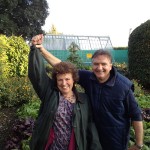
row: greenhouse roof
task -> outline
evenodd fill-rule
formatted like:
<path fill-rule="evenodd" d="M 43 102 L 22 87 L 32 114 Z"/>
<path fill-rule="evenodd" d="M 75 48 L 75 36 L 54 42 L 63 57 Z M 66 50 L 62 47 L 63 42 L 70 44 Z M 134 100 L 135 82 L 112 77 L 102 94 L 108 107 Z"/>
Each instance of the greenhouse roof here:
<path fill-rule="evenodd" d="M 44 42 L 43 44 L 46 49 L 51 50 L 67 50 L 70 45 L 74 42 L 75 43 L 79 46 L 80 50 L 90 50 L 107 49 L 113 49 L 113 47 L 109 36 L 87 36 L 71 35 L 58 35 L 46 34 L 44 37 Z"/>

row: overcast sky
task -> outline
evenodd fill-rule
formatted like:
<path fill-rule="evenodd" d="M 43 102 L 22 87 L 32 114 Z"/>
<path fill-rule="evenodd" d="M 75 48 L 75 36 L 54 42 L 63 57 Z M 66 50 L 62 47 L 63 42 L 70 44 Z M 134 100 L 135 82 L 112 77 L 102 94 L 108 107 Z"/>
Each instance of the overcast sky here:
<path fill-rule="evenodd" d="M 137 27 L 143 23 L 150 19 L 150 0 L 47 0 L 49 7 L 49 11 L 50 15 L 47 17 L 45 25 L 43 28 L 46 31 L 50 31 L 52 24 L 56 27 L 57 31 L 66 34 L 73 35 L 104 36 L 109 36 L 111 40 L 113 47 L 123 46 L 123 47 L 128 45 L 128 38 L 130 33 Z"/>

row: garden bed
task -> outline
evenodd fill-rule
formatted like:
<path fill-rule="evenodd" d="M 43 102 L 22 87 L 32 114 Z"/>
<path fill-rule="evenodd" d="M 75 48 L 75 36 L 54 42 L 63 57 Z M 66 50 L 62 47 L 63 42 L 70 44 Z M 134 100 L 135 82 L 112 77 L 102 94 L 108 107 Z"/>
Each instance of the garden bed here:
<path fill-rule="evenodd" d="M 11 132 L 13 123 L 16 117 L 16 108 L 4 108 L 0 109 L 0 149 L 3 150 L 4 148 L 5 142 L 7 139 L 10 132 Z"/>

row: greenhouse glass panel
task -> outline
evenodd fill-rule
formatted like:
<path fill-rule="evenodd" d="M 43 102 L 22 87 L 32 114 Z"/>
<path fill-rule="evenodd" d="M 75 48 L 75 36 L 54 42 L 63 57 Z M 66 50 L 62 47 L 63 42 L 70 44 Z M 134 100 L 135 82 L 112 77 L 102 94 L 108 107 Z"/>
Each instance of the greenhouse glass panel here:
<path fill-rule="evenodd" d="M 44 42 L 43 44 L 46 49 L 51 50 L 68 50 L 68 48 L 71 44 L 73 42 L 77 44 L 79 46 L 80 50 L 90 50 L 107 49 L 113 49 L 113 47 L 109 36 L 87 36 L 71 35 L 58 35 L 46 34 L 44 37 Z"/>

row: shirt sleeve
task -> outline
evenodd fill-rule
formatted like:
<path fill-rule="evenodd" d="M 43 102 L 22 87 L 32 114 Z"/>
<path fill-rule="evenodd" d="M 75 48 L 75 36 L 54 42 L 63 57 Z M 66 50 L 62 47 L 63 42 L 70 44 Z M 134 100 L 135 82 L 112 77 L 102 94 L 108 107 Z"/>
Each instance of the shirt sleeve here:
<path fill-rule="evenodd" d="M 142 117 L 142 112 L 140 107 L 139 106 L 137 101 L 136 100 L 132 89 L 130 89 L 129 94 L 128 92 L 127 98 L 129 105 L 128 103 L 129 107 L 129 116 L 130 116 L 132 121 L 142 121 L 143 120 Z"/>
<path fill-rule="evenodd" d="M 89 77 L 91 76 L 91 72 L 86 70 L 80 70 L 78 71 L 79 77 L 79 79 L 78 84 L 79 84 L 84 88 L 86 89 L 87 85 L 88 87 L 88 82 L 86 81 L 89 81 Z"/>
<path fill-rule="evenodd" d="M 35 46 L 31 46 L 29 55 L 28 70 L 28 76 L 32 84 L 34 89 L 41 100 L 45 99 L 44 98 L 44 93 L 46 92 L 47 88 L 50 83 L 50 79 L 47 74 L 45 68 L 43 58 L 41 54 L 40 53 L 39 48 L 38 50 Z"/>

